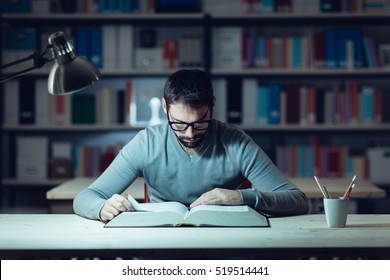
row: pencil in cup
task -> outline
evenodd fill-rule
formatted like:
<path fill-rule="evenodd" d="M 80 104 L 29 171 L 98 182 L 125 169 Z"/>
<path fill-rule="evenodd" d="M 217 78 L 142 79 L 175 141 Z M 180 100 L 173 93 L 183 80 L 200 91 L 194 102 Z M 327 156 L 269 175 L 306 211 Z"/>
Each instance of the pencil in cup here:
<path fill-rule="evenodd" d="M 315 175 L 314 178 L 320 190 L 324 197 L 325 198 L 331 198 L 330 194 L 326 188 L 326 187 L 321 185 L 317 177 Z"/>
<path fill-rule="evenodd" d="M 343 196 L 343 199 L 349 199 L 349 197 L 352 191 L 355 186 L 356 175 L 354 175 L 348 187 Z"/>

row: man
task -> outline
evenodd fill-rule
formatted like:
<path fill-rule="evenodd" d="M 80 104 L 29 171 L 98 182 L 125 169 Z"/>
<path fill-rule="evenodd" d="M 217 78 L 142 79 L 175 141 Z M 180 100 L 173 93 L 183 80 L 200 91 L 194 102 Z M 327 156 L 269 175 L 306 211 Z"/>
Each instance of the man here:
<path fill-rule="evenodd" d="M 88 187 L 79 193 L 74 200 L 74 212 L 82 216 L 107 222 L 123 211 L 132 211 L 133 208 L 129 201 L 120 195 L 137 177 L 143 176 L 148 186 L 148 192 L 151 202 L 177 201 L 194 208 L 202 204 L 240 205 L 245 204 L 262 213 L 275 216 L 286 215 L 303 214 L 309 211 L 306 196 L 283 175 L 250 137 L 241 130 L 212 118 L 213 108 L 215 100 L 211 81 L 204 71 L 194 70 L 180 70 L 170 75 L 164 88 L 163 108 L 167 116 L 167 121 L 159 125 L 149 127 L 139 132 L 120 152 L 105 172 Z M 238 189 L 247 178 L 252 184 L 252 188 Z"/>

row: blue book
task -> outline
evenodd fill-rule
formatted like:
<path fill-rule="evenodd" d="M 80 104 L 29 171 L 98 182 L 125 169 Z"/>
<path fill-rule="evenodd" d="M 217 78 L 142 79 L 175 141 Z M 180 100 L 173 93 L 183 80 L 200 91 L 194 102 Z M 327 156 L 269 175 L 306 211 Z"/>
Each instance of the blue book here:
<path fill-rule="evenodd" d="M 280 85 L 276 84 L 272 84 L 268 86 L 269 90 L 269 110 L 268 123 L 271 124 L 280 124 L 280 117 L 281 109 L 280 104 L 281 94 L 281 90 Z"/>
<path fill-rule="evenodd" d="M 301 57 L 302 51 L 302 41 L 300 36 L 293 36 L 292 39 L 292 52 L 293 56 L 292 67 L 295 69 L 300 69 L 302 66 L 302 55 Z"/>
<path fill-rule="evenodd" d="M 324 31 L 325 35 L 325 53 L 326 67 L 329 68 L 334 68 L 336 67 L 337 49 L 336 47 L 338 42 L 336 32 L 336 30 L 332 28 L 329 28 Z"/>
<path fill-rule="evenodd" d="M 348 34 L 349 30 L 345 29 L 337 29 L 339 30 L 335 30 L 336 41 L 334 42 L 336 50 L 336 58 L 335 60 L 337 69 L 338 68 L 346 68 L 347 64 L 347 43 L 350 38 L 349 38 Z"/>
<path fill-rule="evenodd" d="M 269 108 L 269 91 L 268 86 L 263 86 L 259 85 L 257 89 L 257 123 L 262 125 L 267 124 L 268 124 Z"/>
<path fill-rule="evenodd" d="M 30 13 L 31 11 L 31 0 L 23 0 L 13 1 L 7 0 L 9 1 L 3 0 L 1 1 L 0 2 L 0 11 L 4 13 Z"/>
<path fill-rule="evenodd" d="M 15 50 L 36 50 L 37 48 L 37 33 L 35 28 L 34 28 L 13 27 L 6 30 L 6 49 Z"/>
<path fill-rule="evenodd" d="M 306 176 L 304 177 L 313 177 L 315 174 L 315 151 L 313 146 L 311 145 L 310 145 L 305 148 L 307 149 L 306 154 L 307 158 L 306 163 L 307 164 L 306 171 Z"/>
<path fill-rule="evenodd" d="M 78 28 L 76 31 L 76 54 L 87 59 L 89 59 L 89 54 L 88 47 L 90 39 L 89 34 L 89 30 L 85 28 Z"/>
<path fill-rule="evenodd" d="M 374 100 L 375 96 L 375 91 L 374 87 L 370 86 L 363 86 L 361 90 L 360 99 L 360 118 L 362 123 L 373 123 L 375 119 L 375 112 L 374 108 L 375 102 Z"/>
<path fill-rule="evenodd" d="M 267 62 L 266 51 L 266 40 L 264 36 L 258 35 L 256 41 L 257 50 L 256 55 L 256 66 L 258 67 L 265 68 L 269 66 Z"/>
<path fill-rule="evenodd" d="M 103 68 L 103 49 L 102 45 L 103 45 L 102 37 L 102 33 L 103 33 L 101 28 L 95 28 L 90 30 L 91 39 L 89 48 L 90 54 L 89 52 L 89 57 L 92 63 L 98 68 Z"/>
<path fill-rule="evenodd" d="M 297 176 L 303 178 L 301 177 L 305 177 L 306 169 L 306 159 L 307 161 L 306 152 L 306 147 L 304 146 L 298 146 L 298 169 Z"/>
<path fill-rule="evenodd" d="M 360 28 L 356 28 L 351 30 L 350 35 L 352 39 L 354 48 L 354 65 L 356 68 L 360 68 L 363 67 L 363 33 L 361 29 Z"/>

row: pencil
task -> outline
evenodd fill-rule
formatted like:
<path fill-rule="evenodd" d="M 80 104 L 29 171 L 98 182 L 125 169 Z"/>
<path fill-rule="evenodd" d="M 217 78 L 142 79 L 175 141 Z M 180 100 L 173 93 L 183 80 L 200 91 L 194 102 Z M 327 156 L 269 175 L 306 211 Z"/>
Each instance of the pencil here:
<path fill-rule="evenodd" d="M 321 192 L 325 198 L 328 198 L 327 192 L 326 192 L 319 182 L 318 178 L 315 176 L 314 177 L 314 178 Z"/>
<path fill-rule="evenodd" d="M 326 195 L 326 198 L 331 198 L 331 196 L 326 187 L 324 186 L 322 186 L 323 189 Z"/>
<path fill-rule="evenodd" d="M 349 197 L 349 194 L 351 191 L 353 185 L 354 185 L 356 177 L 356 175 L 354 175 L 346 191 L 343 196 L 343 199 L 346 199 L 347 193 Z"/>
<path fill-rule="evenodd" d="M 349 197 L 352 191 L 355 186 L 355 184 L 352 184 L 351 188 L 349 188 L 348 192 L 344 195 L 343 199 L 349 199 Z"/>

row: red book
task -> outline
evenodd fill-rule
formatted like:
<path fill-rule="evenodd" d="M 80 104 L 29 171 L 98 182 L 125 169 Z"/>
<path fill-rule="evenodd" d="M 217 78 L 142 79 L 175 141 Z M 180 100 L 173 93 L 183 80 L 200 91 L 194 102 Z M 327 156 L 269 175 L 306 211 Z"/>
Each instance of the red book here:
<path fill-rule="evenodd" d="M 359 119 L 359 99 L 358 86 L 356 82 L 352 82 L 350 85 L 350 91 L 351 97 L 350 101 L 351 107 L 350 105 L 351 111 L 351 116 L 350 114 L 351 119 L 351 123 L 357 123 Z"/>
<path fill-rule="evenodd" d="M 382 99 L 382 91 L 379 89 L 378 88 L 375 92 L 375 112 L 375 120 L 377 123 L 381 123 L 382 121 L 382 110 L 383 106 Z"/>
<path fill-rule="evenodd" d="M 314 62 L 314 67 L 317 68 L 324 68 L 325 66 L 326 57 L 325 46 L 326 46 L 325 41 L 325 34 L 324 32 L 321 32 L 314 34 L 313 38 L 314 52 L 313 50 L 314 56 L 313 58 Z"/>
<path fill-rule="evenodd" d="M 286 110 L 286 123 L 289 124 L 298 124 L 300 120 L 300 97 L 299 86 L 293 85 L 289 85 L 285 87 L 287 92 L 286 97 L 286 104 L 288 104 Z"/>
<path fill-rule="evenodd" d="M 341 161 L 342 163 L 341 156 L 341 151 L 340 147 L 336 146 L 332 146 L 328 147 L 328 156 L 327 154 L 328 160 L 328 167 L 327 165 L 328 172 L 328 176 L 332 178 L 336 178 L 341 177 Z"/>

